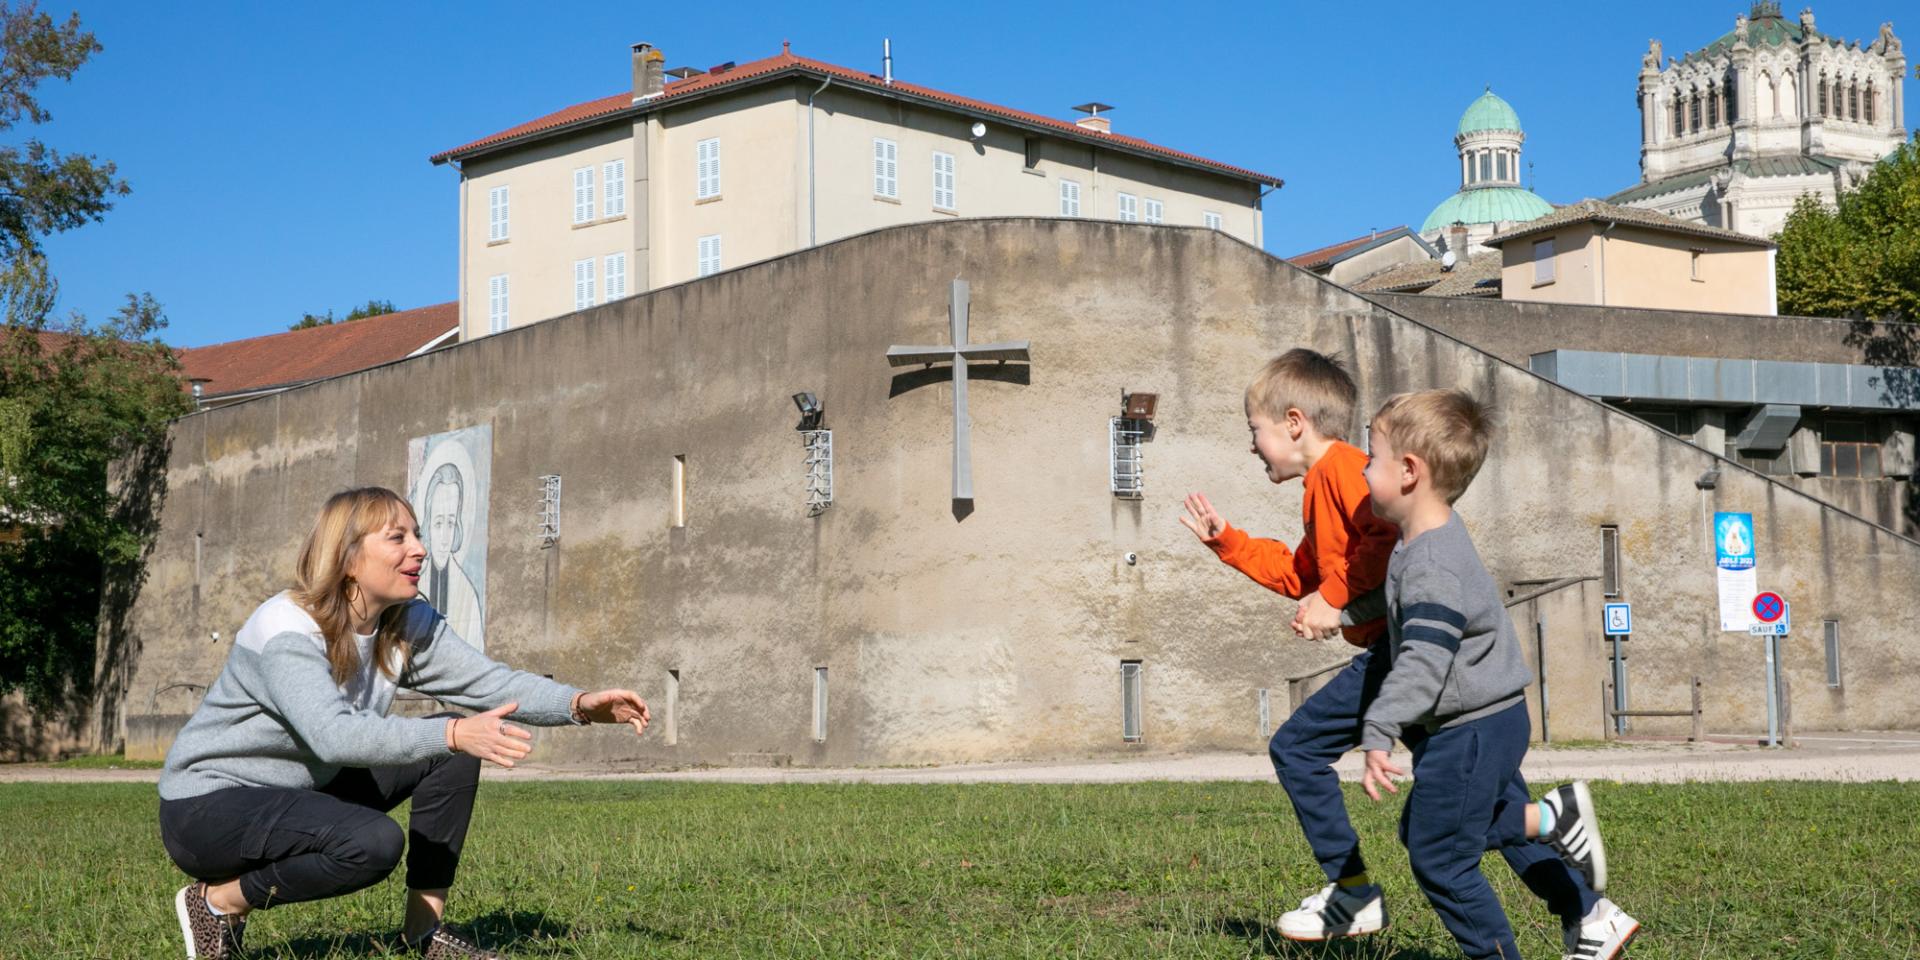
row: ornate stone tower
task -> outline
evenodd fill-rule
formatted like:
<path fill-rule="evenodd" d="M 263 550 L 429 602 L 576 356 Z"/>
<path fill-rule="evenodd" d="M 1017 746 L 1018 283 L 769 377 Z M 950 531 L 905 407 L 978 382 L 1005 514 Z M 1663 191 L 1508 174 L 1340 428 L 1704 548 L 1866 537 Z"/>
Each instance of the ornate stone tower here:
<path fill-rule="evenodd" d="M 1818 32 L 1811 9 L 1787 20 L 1777 0 L 1763 0 L 1735 19 L 1734 29 L 1704 47 L 1663 63 L 1661 41 L 1651 40 L 1638 73 L 1642 182 L 1609 200 L 1651 208 L 1686 219 L 1760 236 L 1776 233 L 1799 195 L 1811 192 L 1830 200 L 1906 139 L 1902 86 L 1907 62 L 1891 24 L 1882 24 L 1876 41 L 1848 41 Z"/>

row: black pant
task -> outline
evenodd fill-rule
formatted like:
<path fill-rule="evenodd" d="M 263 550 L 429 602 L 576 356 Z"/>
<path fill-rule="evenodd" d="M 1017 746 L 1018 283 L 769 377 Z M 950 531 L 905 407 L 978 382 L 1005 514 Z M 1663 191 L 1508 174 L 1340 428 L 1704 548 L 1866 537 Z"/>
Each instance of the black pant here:
<path fill-rule="evenodd" d="M 478 758 L 447 753 L 406 766 L 344 769 L 320 790 L 234 787 L 187 799 L 161 801 L 159 816 L 162 842 L 177 866 L 193 877 L 215 883 L 238 877 L 245 898 L 255 909 L 344 895 L 380 882 L 398 866 L 404 848 L 407 854 L 406 886 L 417 891 L 450 887 L 470 821 L 480 767 Z M 413 802 L 407 834 L 386 813 L 411 796 Z"/>

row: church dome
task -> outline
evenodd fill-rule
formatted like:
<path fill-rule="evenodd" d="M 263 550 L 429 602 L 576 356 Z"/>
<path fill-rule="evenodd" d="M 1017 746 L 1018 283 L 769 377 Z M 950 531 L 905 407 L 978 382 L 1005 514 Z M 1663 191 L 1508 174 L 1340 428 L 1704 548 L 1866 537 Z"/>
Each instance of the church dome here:
<path fill-rule="evenodd" d="M 1421 229 L 1422 233 L 1443 229 L 1455 222 L 1474 224 L 1532 221 L 1554 211 L 1552 205 L 1531 191 L 1516 187 L 1477 187 L 1458 192 L 1440 203 L 1426 219 Z"/>
<path fill-rule="evenodd" d="M 1490 88 L 1469 105 L 1459 121 L 1457 133 L 1461 135 L 1477 132 L 1495 130 L 1520 132 L 1522 128 L 1517 114 L 1505 100 L 1491 92 Z"/>

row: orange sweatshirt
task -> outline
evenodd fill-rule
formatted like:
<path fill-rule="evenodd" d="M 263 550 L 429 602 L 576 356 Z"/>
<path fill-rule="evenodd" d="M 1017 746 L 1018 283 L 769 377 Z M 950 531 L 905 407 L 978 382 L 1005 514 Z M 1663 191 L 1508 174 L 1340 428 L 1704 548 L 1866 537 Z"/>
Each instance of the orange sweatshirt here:
<path fill-rule="evenodd" d="M 1204 542 L 1224 561 L 1263 586 L 1296 600 L 1317 591 L 1329 605 L 1343 610 L 1353 598 L 1382 585 L 1394 544 L 1400 535 L 1396 526 L 1374 516 L 1363 474 L 1367 458 L 1363 451 L 1337 440 L 1304 476 L 1303 512 L 1304 534 L 1296 551 L 1275 540 L 1252 537 L 1228 524 L 1217 537 Z M 1387 631 L 1384 617 L 1342 630 L 1347 642 L 1365 648 Z"/>

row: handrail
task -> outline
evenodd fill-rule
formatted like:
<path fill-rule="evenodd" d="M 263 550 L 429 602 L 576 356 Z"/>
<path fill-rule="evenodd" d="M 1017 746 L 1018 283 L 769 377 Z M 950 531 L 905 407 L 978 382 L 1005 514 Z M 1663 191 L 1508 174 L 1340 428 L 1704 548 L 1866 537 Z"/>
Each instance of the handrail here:
<path fill-rule="evenodd" d="M 1581 582 L 1601 579 L 1596 575 L 1580 575 L 1557 578 L 1546 582 L 1537 589 L 1506 601 L 1504 606 L 1509 609 L 1534 600 L 1547 594 L 1552 593 Z M 1519 581 L 1516 583 L 1541 583 L 1541 581 Z"/>
<path fill-rule="evenodd" d="M 157 687 L 150 696 L 149 707 L 149 713 L 157 712 L 157 702 L 159 695 L 173 689 L 183 688 L 201 691 L 203 694 L 208 689 L 206 685 L 187 682 L 177 682 Z"/>

